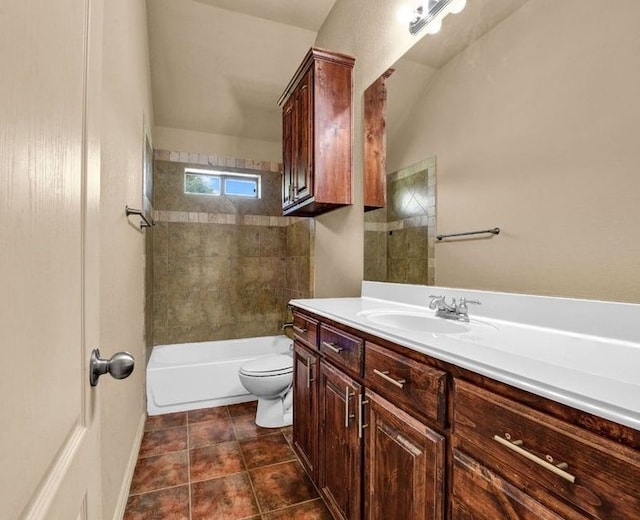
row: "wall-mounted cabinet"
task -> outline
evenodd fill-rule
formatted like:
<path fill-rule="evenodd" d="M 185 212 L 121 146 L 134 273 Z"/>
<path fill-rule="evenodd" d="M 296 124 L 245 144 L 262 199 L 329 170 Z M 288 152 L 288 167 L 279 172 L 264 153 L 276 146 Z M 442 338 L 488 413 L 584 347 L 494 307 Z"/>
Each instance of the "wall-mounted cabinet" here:
<path fill-rule="evenodd" d="M 279 100 L 283 110 L 283 168 L 282 203 L 284 215 L 312 216 L 351 204 L 352 122 L 352 73 L 354 59 L 349 56 L 313 48 L 308 53 Z"/>
<path fill-rule="evenodd" d="M 365 91 L 364 96 L 364 207 L 365 211 L 386 207 L 386 142 L 387 80 L 395 70 L 389 69 Z"/>

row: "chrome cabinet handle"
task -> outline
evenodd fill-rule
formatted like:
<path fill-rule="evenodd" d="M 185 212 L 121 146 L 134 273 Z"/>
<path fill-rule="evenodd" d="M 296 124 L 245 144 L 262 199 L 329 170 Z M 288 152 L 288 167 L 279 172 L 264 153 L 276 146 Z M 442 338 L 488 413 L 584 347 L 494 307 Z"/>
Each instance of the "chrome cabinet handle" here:
<path fill-rule="evenodd" d="M 349 413 L 349 400 L 352 395 L 349 391 L 351 389 L 347 386 L 346 388 L 345 386 L 345 428 L 348 429 L 349 427 L 349 420 L 354 417 L 356 416 Z"/>
<path fill-rule="evenodd" d="M 364 406 L 370 402 L 368 400 L 364 400 L 361 392 L 358 396 L 358 412 L 359 410 L 358 419 L 358 436 L 361 440 L 363 436 L 363 430 L 368 427 L 368 424 L 363 424 Z"/>
<path fill-rule="evenodd" d="M 324 346 L 327 348 L 328 348 L 334 352 L 339 354 L 343 349 L 343 348 L 335 346 L 334 344 L 329 342 L 323 341 L 322 344 Z"/>
<path fill-rule="evenodd" d="M 378 376 L 401 389 L 402 389 L 406 383 L 406 379 L 401 379 L 397 380 L 389 376 L 389 371 L 380 371 L 376 369 L 373 369 L 373 373 Z"/>
<path fill-rule="evenodd" d="M 535 455 L 522 447 L 523 442 L 521 440 L 511 441 L 494 434 L 493 439 L 502 445 L 555 474 L 572 483 L 575 483 L 575 476 L 563 470 L 568 469 L 568 464 L 564 463 L 554 464 Z"/>
<path fill-rule="evenodd" d="M 299 327 L 295 325 L 292 326 L 293 330 L 299 334 L 306 334 L 308 330 L 309 329 Z"/>
<path fill-rule="evenodd" d="M 311 378 L 311 368 L 313 364 L 311 361 L 311 358 L 306 358 L 306 366 L 307 372 L 306 383 L 306 387 L 308 390 L 311 386 L 311 382 L 313 382 L 316 380 Z"/>
<path fill-rule="evenodd" d="M 93 387 L 97 385 L 99 377 L 108 372 L 114 379 L 122 379 L 126 378 L 133 372 L 135 361 L 133 356 L 128 352 L 119 352 L 115 354 L 109 359 L 101 359 L 99 349 L 94 349 L 91 354 L 90 359 L 90 367 L 89 371 L 90 385 Z"/>

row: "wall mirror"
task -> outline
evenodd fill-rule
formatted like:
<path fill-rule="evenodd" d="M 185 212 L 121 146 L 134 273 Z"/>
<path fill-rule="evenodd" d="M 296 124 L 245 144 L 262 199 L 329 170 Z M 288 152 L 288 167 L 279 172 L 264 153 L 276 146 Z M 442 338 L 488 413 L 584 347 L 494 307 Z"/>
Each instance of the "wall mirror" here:
<path fill-rule="evenodd" d="M 396 70 L 387 80 L 386 135 L 387 208 L 365 212 L 364 279 L 369 280 L 432 284 L 465 288 L 624 301 L 640 301 L 639 179 L 640 151 L 640 105 L 636 99 L 640 86 L 640 37 L 631 20 L 640 18 L 640 2 L 625 0 L 603 13 L 595 0 L 468 0 L 464 11 L 446 18 L 439 33 L 422 37 L 396 64 L 384 64 Z M 500 226 L 501 235 L 437 241 L 434 235 L 487 229 Z M 417 192 L 425 202 L 426 218 L 401 207 Z M 416 165 L 425 166 L 426 174 L 417 175 Z"/>

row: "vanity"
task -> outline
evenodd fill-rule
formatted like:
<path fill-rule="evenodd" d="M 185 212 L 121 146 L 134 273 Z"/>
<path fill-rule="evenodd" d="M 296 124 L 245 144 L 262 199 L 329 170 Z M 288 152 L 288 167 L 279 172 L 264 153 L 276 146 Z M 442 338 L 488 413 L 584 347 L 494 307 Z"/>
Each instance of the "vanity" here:
<path fill-rule="evenodd" d="M 362 298 L 291 300 L 294 319 L 294 449 L 336 519 L 486 519 L 571 519 L 628 520 L 640 518 L 640 331 L 636 330 L 639 305 L 363 281 Z M 431 296 L 443 296 L 443 301 L 478 300 L 482 305 L 469 305 L 469 321 L 439 318 L 427 307 Z"/>

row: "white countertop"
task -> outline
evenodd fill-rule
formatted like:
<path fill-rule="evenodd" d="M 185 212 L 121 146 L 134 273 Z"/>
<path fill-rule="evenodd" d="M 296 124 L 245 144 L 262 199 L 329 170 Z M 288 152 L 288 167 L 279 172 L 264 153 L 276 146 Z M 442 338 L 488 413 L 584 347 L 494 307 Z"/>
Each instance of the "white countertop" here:
<path fill-rule="evenodd" d="M 290 302 L 297 307 L 403 346 L 527 391 L 636 429 L 640 430 L 640 321 L 640 305 L 530 296 L 410 285 L 363 282 L 363 298 L 298 299 Z M 395 328 L 374 322 L 367 318 L 368 313 L 379 311 L 403 311 L 433 316 L 435 312 L 414 302 L 428 302 L 429 294 L 445 294 L 447 298 L 464 296 L 481 300 L 483 306 L 469 308 L 471 320 L 466 331 L 453 334 L 445 334 Z M 501 312 L 506 319 L 496 318 Z"/>

